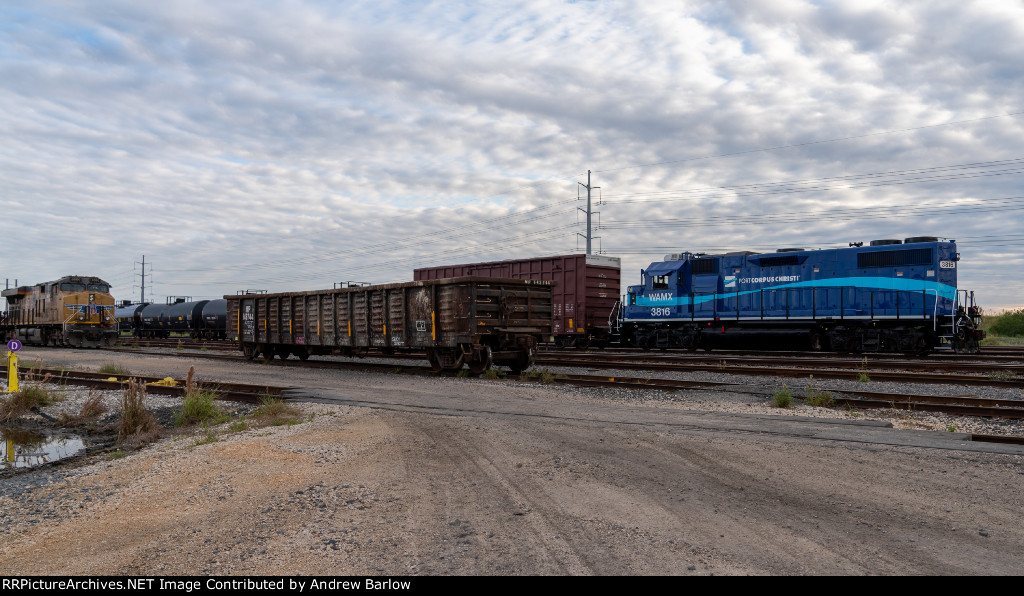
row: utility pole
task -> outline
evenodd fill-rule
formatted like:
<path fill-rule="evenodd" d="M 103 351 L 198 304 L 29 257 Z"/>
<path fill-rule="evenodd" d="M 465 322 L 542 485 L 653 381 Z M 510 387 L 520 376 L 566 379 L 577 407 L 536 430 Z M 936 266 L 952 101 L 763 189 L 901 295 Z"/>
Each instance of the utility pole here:
<path fill-rule="evenodd" d="M 588 169 L 588 181 L 585 186 L 581 183 L 577 183 L 587 189 L 587 205 L 586 214 L 587 218 L 586 245 L 586 254 L 592 254 L 592 190 L 601 188 L 599 187 L 591 187 L 591 170 Z"/>
<path fill-rule="evenodd" d="M 145 292 L 146 286 L 145 284 L 146 278 L 145 265 L 146 267 L 145 256 L 143 254 L 141 264 L 141 288 L 140 303 L 145 303 Z"/>

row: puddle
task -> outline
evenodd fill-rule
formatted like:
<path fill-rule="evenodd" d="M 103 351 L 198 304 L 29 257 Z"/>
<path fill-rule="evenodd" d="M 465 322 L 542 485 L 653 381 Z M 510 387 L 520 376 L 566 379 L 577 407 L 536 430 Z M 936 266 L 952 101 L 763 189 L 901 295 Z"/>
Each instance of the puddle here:
<path fill-rule="evenodd" d="M 72 435 L 50 435 L 29 431 L 10 429 L 0 429 L 0 470 L 15 468 L 26 468 L 52 462 L 75 455 L 85 449 L 84 441 L 79 437 Z"/>

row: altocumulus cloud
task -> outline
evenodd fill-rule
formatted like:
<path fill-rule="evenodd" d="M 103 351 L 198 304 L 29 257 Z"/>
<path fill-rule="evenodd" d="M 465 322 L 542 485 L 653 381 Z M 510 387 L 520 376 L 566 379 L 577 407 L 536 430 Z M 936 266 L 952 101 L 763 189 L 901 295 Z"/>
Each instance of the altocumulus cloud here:
<path fill-rule="evenodd" d="M 279 2 L 41 2 L 0 8 L 0 223 L 5 241 L 2 276 L 30 284 L 73 272 L 97 274 L 114 283 L 118 298 L 138 297 L 140 256 L 153 265 L 150 295 L 216 296 L 243 288 L 309 289 L 347 280 L 379 282 L 409 279 L 414 266 L 581 251 L 578 191 L 589 169 L 601 199 L 597 247 L 623 259 L 624 279 L 631 283 L 647 263 L 673 251 L 773 250 L 782 246 L 832 247 L 875 238 L 934 235 L 958 239 L 963 255 L 960 278 L 990 308 L 1017 306 L 1023 258 L 1021 156 L 1024 8 L 1015 3 L 872 2 L 405 2 L 343 3 L 292 0 Z"/>

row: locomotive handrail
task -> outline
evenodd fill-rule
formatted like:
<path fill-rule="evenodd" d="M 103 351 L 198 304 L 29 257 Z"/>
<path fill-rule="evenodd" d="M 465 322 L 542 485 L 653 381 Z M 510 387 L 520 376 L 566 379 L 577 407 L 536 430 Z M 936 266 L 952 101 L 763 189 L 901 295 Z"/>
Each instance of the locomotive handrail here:
<path fill-rule="evenodd" d="M 922 291 L 925 296 L 929 292 L 933 292 L 935 295 L 935 300 L 933 304 L 933 331 L 938 333 L 938 318 L 937 311 L 939 300 L 938 293 L 937 289 L 930 290 L 926 289 Z"/>

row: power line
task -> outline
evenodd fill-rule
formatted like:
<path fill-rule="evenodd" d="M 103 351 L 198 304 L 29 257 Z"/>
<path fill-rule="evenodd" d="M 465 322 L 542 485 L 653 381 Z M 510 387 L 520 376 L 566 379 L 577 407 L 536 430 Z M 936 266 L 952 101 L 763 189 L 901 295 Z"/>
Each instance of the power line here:
<path fill-rule="evenodd" d="M 736 152 L 695 157 L 645 164 L 639 164 L 601 170 L 594 170 L 594 173 L 601 173 L 631 169 L 657 166 L 701 160 L 722 158 L 764 152 L 829 143 L 907 132 L 953 125 L 984 121 L 993 119 L 1016 116 L 1024 113 L 1023 111 L 1002 114 L 929 125 L 842 137 L 823 140 L 812 141 L 754 149 Z"/>
<path fill-rule="evenodd" d="M 611 203 L 644 202 L 639 200 L 617 200 L 621 198 L 652 196 L 654 200 L 660 200 L 655 196 L 694 194 L 721 191 L 737 191 L 749 189 L 757 190 L 767 187 L 776 187 L 835 181 L 854 181 L 873 178 L 907 176 L 915 174 L 925 174 L 957 170 L 981 168 L 1023 163 L 1024 158 L 941 166 L 908 170 L 870 173 L 831 177 L 776 181 L 769 181 L 730 186 L 654 191 L 635 193 L 605 195 L 604 199 Z M 985 174 L 995 173 L 1001 175 L 1006 174 L 1019 173 L 1023 170 L 1012 168 L 1008 170 L 998 170 L 980 173 Z M 959 177 L 974 177 L 976 173 L 961 172 L 942 179 L 959 179 Z M 928 181 L 941 179 L 937 177 L 933 179 L 911 179 L 917 181 L 923 180 Z M 794 189 L 793 192 L 803 192 L 805 189 Z M 826 189 L 844 187 L 821 187 Z M 905 179 L 897 182 L 904 183 Z"/>
<path fill-rule="evenodd" d="M 791 223 L 807 221 L 827 221 L 841 217 L 848 218 L 867 214 L 871 215 L 870 219 L 885 219 L 893 217 L 922 214 L 926 215 L 971 212 L 1006 211 L 1024 209 L 1024 197 L 1018 196 L 987 200 L 984 204 L 960 205 L 950 205 L 950 201 L 936 201 L 907 206 L 901 206 L 888 210 L 876 207 L 845 209 L 831 209 L 827 211 L 817 211 L 783 212 L 737 215 L 707 216 L 700 218 L 690 217 L 683 219 L 632 220 L 600 225 L 602 229 L 613 229 L 694 226 L 705 226 L 774 223 L 778 220 L 784 220 L 780 223 Z"/>

